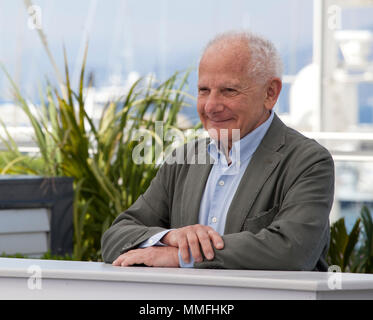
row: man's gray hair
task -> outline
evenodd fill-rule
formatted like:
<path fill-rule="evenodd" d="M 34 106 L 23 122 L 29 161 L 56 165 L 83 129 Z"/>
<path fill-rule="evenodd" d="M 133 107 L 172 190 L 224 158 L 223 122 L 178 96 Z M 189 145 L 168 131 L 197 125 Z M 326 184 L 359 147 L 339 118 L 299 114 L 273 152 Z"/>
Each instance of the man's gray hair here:
<path fill-rule="evenodd" d="M 249 68 L 248 72 L 250 77 L 254 77 L 258 80 L 266 81 L 273 77 L 277 77 L 281 79 L 283 70 L 283 66 L 281 57 L 272 42 L 260 36 L 247 31 L 229 31 L 218 35 L 208 43 L 204 50 L 202 55 L 211 47 L 216 44 L 227 45 L 233 40 L 238 40 L 246 42 L 248 52 L 250 55 L 250 63 L 248 67 Z"/>

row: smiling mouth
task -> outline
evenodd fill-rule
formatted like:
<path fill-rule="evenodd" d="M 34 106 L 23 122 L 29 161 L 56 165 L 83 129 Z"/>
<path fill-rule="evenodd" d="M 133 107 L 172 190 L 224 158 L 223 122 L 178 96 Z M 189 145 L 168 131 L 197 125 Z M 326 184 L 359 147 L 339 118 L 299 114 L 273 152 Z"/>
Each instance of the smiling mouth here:
<path fill-rule="evenodd" d="M 227 122 L 233 119 L 216 120 L 210 119 L 209 119 L 211 122 L 216 123 L 222 123 Z"/>

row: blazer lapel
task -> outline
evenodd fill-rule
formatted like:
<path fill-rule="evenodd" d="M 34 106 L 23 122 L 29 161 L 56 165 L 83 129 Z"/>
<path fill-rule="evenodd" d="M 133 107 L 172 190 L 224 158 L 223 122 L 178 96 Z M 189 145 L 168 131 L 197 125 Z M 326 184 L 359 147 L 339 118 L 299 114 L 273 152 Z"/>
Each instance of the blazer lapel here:
<path fill-rule="evenodd" d="M 227 214 L 225 229 L 224 234 L 234 233 L 240 231 L 245 219 L 262 187 L 275 168 L 276 168 L 282 157 L 277 151 L 285 142 L 285 129 L 286 127 L 275 114 L 274 118 L 271 125 L 248 165 L 233 198 Z"/>
<path fill-rule="evenodd" d="M 197 163 L 190 164 L 189 173 L 186 178 L 185 187 L 185 196 L 183 200 L 182 208 L 181 208 L 183 217 L 182 222 L 183 226 L 188 225 L 197 224 L 199 219 L 199 212 L 201 200 L 204 192 L 207 180 L 213 164 L 213 160 L 207 151 L 206 147 L 209 142 L 209 139 L 205 140 L 205 145 L 201 148 L 196 148 L 195 152 Z M 191 159 L 188 157 L 189 161 Z"/>

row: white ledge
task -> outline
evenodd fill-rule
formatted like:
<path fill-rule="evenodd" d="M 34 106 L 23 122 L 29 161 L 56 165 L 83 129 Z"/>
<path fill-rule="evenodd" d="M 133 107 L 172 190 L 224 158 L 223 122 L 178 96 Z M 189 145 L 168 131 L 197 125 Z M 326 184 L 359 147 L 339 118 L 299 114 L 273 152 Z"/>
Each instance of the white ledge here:
<path fill-rule="evenodd" d="M 153 300 L 166 299 L 292 299 L 340 299 L 344 298 L 373 299 L 373 274 L 355 274 L 345 273 L 339 274 L 324 272 L 274 271 L 198 269 L 161 268 L 133 267 L 115 267 L 108 264 L 97 262 L 85 262 L 5 258 L 0 258 L 0 299 L 149 299 Z M 39 275 L 35 272 L 35 267 L 41 271 L 40 284 L 41 288 L 33 287 L 31 280 Z M 334 287 L 330 277 L 336 279 Z"/>

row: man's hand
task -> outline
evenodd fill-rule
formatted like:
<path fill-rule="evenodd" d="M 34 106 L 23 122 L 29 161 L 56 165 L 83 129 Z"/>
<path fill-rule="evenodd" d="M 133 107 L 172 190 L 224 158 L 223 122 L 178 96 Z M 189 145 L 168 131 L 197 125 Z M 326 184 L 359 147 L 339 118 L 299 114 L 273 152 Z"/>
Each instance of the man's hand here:
<path fill-rule="evenodd" d="M 200 245 L 204 254 L 207 259 L 212 260 L 214 257 L 214 251 L 212 246 L 212 242 L 216 249 L 221 249 L 225 246 L 222 238 L 219 233 L 212 228 L 211 227 L 198 224 L 194 225 L 188 226 L 173 230 L 167 233 L 161 240 L 161 242 L 169 246 L 176 247 L 180 248 L 180 253 L 182 258 L 184 262 L 189 263 L 189 247 L 193 257 L 196 262 L 201 262 L 203 259 L 200 249 Z"/>
<path fill-rule="evenodd" d="M 129 251 L 119 256 L 111 265 L 118 266 L 129 266 L 137 264 L 145 264 L 146 266 L 157 267 L 179 267 L 178 249 L 174 247 L 167 247 L 151 246 L 153 247 L 142 248 Z"/>

